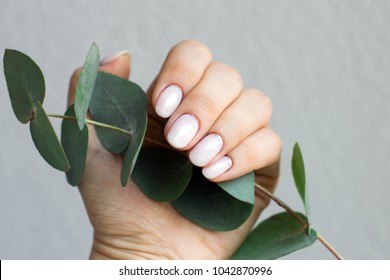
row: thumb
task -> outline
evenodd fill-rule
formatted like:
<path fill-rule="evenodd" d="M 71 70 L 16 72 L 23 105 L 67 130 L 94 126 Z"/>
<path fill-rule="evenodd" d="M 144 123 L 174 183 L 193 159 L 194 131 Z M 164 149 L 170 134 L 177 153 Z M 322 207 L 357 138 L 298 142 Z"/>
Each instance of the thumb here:
<path fill-rule="evenodd" d="M 129 79 L 130 73 L 130 68 L 131 56 L 128 51 L 123 51 L 114 55 L 108 56 L 101 60 L 99 70 L 102 71 L 113 74 L 125 79 Z M 79 76 L 82 69 L 81 67 L 74 71 L 71 77 L 70 81 L 68 99 L 68 106 L 74 103 L 75 93 L 78 81 Z"/>

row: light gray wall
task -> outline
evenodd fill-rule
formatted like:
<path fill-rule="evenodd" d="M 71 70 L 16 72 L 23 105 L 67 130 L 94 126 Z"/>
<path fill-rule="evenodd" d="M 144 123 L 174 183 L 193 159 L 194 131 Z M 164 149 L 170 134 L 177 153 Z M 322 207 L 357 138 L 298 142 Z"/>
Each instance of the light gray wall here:
<path fill-rule="evenodd" d="M 293 143 L 299 140 L 306 160 L 314 227 L 349 259 L 390 259 L 390 224 L 388 216 L 390 209 L 390 127 L 388 123 L 390 116 L 390 1 L 338 0 L 295 0 L 185 1 L 181 0 L 159 1 L 101 1 L 52 0 L 38 1 L 0 0 L 0 49 L 13 48 L 27 53 L 36 60 L 45 74 L 47 85 L 46 109 L 51 112 L 65 112 L 68 80 L 73 70 L 82 63 L 92 41 L 97 41 L 103 56 L 127 48 L 133 53 L 133 80 L 146 88 L 157 72 L 171 46 L 187 37 L 203 41 L 211 48 L 216 59 L 232 65 L 241 72 L 246 86 L 259 88 L 266 92 L 273 101 L 274 113 L 271 125 L 281 135 L 284 145 L 282 175 L 277 194 L 297 210 L 304 210 L 294 188 L 289 165 Z M 93 233 L 77 189 L 68 186 L 63 174 L 54 170 L 43 161 L 33 146 L 27 126 L 18 123 L 12 112 L 3 74 L 0 82 L 0 259 L 84 259 L 88 257 Z M 333 257 L 319 244 L 287 257 L 302 259 L 325 259 Z M 273 204 L 262 216 L 265 217 L 280 210 Z M 61 122 L 55 121 L 57 132 Z"/>

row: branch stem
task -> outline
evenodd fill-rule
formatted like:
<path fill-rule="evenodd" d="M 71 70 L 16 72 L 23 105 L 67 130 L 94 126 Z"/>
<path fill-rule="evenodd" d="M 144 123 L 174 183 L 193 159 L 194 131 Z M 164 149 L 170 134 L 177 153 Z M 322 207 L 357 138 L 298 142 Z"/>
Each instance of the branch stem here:
<path fill-rule="evenodd" d="M 285 203 L 271 192 L 266 189 L 260 185 L 256 183 L 255 182 L 255 187 L 269 198 L 274 201 L 280 206 L 285 209 L 288 213 L 298 220 L 302 225 L 309 227 L 308 223 L 303 219 L 292 209 Z M 317 239 L 334 255 L 336 259 L 341 260 L 343 260 L 343 257 L 337 252 L 335 248 L 334 248 L 325 240 L 321 234 L 317 232 Z"/>
<path fill-rule="evenodd" d="M 334 255 L 336 259 L 341 260 L 345 259 L 329 244 L 320 233 L 317 232 L 317 238 L 330 252 Z"/>
<path fill-rule="evenodd" d="M 114 126 L 99 122 L 88 119 L 87 119 L 84 121 L 88 124 L 89 124 L 106 128 L 122 133 L 129 135 L 133 134 L 130 131 L 116 127 Z M 55 114 L 47 114 L 48 117 L 60 118 L 62 119 L 73 120 L 77 120 L 77 118 L 72 116 L 68 116 Z"/>

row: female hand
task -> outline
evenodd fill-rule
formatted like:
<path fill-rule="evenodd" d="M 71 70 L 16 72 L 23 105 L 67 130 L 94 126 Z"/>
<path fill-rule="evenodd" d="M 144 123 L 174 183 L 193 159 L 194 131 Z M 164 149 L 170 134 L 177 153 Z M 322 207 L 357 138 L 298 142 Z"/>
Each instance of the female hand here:
<path fill-rule="evenodd" d="M 167 143 L 179 150 L 188 151 L 190 160 L 196 165 L 203 167 L 203 174 L 210 180 L 217 182 L 236 178 L 255 169 L 256 182 L 271 191 L 275 188 L 278 179 L 281 142 L 277 134 L 267 127 L 271 116 L 271 103 L 265 95 L 256 89 L 244 89 L 240 75 L 235 69 L 225 64 L 213 61 L 210 50 L 204 45 L 196 41 L 190 40 L 179 43 L 171 49 L 157 77 L 147 92 L 149 101 L 147 138 L 154 142 Z M 81 194 L 94 230 L 94 239 L 90 258 L 95 259 L 225 259 L 232 255 L 248 234 L 261 212 L 268 204 L 267 198 L 256 192 L 255 207 L 249 219 L 238 229 L 227 232 L 216 232 L 201 227 L 184 218 L 168 203 L 157 202 L 148 198 L 131 179 L 124 189 L 120 184 L 121 157 L 110 153 L 103 148 L 97 137 L 93 127 L 89 127 L 90 140 L 85 172 L 79 188 Z M 130 56 L 124 52 L 102 61 L 100 69 L 128 79 L 130 74 Z M 71 77 L 68 105 L 73 103 L 80 68 Z"/>

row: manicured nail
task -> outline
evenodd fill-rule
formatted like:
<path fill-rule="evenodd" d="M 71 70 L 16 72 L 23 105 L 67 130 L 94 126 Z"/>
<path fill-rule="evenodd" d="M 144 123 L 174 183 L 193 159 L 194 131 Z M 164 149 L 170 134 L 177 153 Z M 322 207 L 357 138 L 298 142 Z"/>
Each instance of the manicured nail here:
<path fill-rule="evenodd" d="M 211 165 L 207 167 L 202 169 L 202 172 L 205 177 L 209 179 L 215 178 L 221 175 L 231 168 L 232 164 L 232 161 L 230 157 L 226 156 L 224 156 L 216 162 Z"/>
<path fill-rule="evenodd" d="M 170 85 L 164 89 L 160 94 L 157 100 L 155 108 L 156 113 L 161 117 L 166 118 L 170 117 L 177 108 L 179 105 L 182 99 L 183 95 L 183 93 L 180 87 L 176 85 Z"/>
<path fill-rule="evenodd" d="M 212 133 L 214 134 L 210 134 L 205 137 L 193 148 L 189 154 L 189 158 L 194 165 L 199 166 L 204 166 L 212 160 L 221 150 L 223 146 L 223 142 L 222 137 L 217 134 Z"/>
<path fill-rule="evenodd" d="M 198 120 L 194 116 L 190 114 L 184 114 L 177 119 L 172 126 L 169 131 L 167 136 L 167 140 L 169 144 L 176 148 L 183 148 L 189 144 L 196 134 L 198 130 L 199 126 Z"/>
<path fill-rule="evenodd" d="M 129 51 L 125 50 L 123 51 L 122 51 L 112 55 L 109 55 L 104 58 L 100 61 L 100 66 L 106 65 L 111 63 L 115 61 L 120 57 L 123 55 L 127 55 L 131 60 L 131 55 Z"/>

